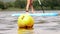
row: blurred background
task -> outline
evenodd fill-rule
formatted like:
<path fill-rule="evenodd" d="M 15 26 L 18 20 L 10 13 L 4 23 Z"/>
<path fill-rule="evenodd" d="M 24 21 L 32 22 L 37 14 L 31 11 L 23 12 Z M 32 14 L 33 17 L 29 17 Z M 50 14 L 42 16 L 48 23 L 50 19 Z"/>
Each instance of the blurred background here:
<path fill-rule="evenodd" d="M 25 10 L 26 4 L 26 0 L 0 0 L 0 10 Z M 60 0 L 41 0 L 41 4 L 43 5 L 39 5 L 39 4 L 38 0 L 34 0 L 34 1 L 33 5 L 35 10 L 41 10 L 41 6 L 43 6 L 43 9 L 48 10 L 60 10 Z"/>

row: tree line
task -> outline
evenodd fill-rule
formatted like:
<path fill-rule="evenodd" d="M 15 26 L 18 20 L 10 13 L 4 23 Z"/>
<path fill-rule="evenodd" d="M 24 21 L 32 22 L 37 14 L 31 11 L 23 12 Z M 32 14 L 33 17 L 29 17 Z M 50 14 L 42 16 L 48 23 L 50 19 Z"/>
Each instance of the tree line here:
<path fill-rule="evenodd" d="M 48 10 L 59 10 L 60 8 L 60 0 L 41 0 L 41 6 L 38 1 L 39 0 L 35 0 L 33 3 L 34 9 L 39 10 L 40 10 L 42 5 L 43 9 Z M 0 1 L 0 7 L 2 10 L 14 7 L 15 8 L 25 9 L 26 5 L 26 0 L 17 0 L 14 2 L 6 2 Z"/>

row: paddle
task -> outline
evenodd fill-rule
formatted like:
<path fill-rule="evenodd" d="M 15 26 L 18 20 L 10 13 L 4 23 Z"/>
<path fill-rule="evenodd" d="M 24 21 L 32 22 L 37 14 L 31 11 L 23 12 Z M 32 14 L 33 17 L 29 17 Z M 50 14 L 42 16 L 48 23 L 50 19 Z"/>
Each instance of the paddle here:
<path fill-rule="evenodd" d="M 38 0 L 39 3 L 42 9 L 43 13 L 45 13 L 43 7 L 41 3 L 41 0 Z"/>

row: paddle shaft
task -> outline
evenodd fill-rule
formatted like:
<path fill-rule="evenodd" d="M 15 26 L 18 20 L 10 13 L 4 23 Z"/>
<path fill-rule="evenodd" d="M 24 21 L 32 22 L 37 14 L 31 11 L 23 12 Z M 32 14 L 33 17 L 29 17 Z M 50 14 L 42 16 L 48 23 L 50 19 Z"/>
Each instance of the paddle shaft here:
<path fill-rule="evenodd" d="M 41 3 L 41 0 L 38 0 L 39 3 L 42 9 L 43 13 L 45 13 L 43 7 Z"/>
<path fill-rule="evenodd" d="M 44 6 L 41 6 L 43 13 L 45 13 L 43 7 Z"/>

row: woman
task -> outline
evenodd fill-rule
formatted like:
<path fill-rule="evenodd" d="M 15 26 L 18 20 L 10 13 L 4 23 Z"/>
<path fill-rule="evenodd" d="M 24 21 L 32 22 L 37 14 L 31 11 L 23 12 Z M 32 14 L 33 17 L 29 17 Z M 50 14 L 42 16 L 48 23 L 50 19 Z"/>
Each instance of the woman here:
<path fill-rule="evenodd" d="M 34 13 L 33 4 L 33 0 L 27 0 L 26 12 L 26 13 L 30 12 L 28 11 L 30 7 L 32 11 L 32 13 Z"/>

